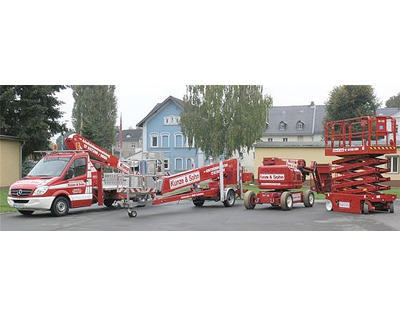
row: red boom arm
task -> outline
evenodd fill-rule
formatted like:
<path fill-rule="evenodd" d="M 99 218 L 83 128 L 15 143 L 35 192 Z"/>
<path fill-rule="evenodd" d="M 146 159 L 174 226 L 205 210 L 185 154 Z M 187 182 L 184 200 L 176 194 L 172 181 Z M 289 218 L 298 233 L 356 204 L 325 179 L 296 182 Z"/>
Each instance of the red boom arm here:
<path fill-rule="evenodd" d="M 90 141 L 81 135 L 77 134 L 72 134 L 64 139 L 67 147 L 71 150 L 84 150 L 89 152 L 95 159 L 100 161 L 111 167 L 119 170 L 125 174 L 130 174 L 130 169 L 128 165 L 122 162 L 115 156 L 109 153 L 105 150 Z"/>
<path fill-rule="evenodd" d="M 169 176 L 163 178 L 162 194 L 170 192 L 205 181 L 210 180 L 217 180 L 219 177 L 219 163 L 209 165 L 177 174 Z M 224 171 L 224 184 L 226 185 L 233 184 L 231 185 L 237 184 L 239 174 L 238 163 L 237 159 L 233 158 L 233 159 L 223 161 Z"/>

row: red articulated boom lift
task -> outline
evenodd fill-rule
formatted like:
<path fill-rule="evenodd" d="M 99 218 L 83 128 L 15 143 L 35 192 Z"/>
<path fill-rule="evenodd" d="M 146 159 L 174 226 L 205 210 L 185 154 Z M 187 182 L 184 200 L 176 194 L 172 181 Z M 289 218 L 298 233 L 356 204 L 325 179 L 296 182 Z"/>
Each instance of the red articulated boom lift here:
<path fill-rule="evenodd" d="M 148 201 L 155 205 L 171 202 L 192 199 L 194 205 L 198 207 L 202 207 L 206 200 L 219 201 L 223 202 L 225 207 L 230 207 L 234 205 L 236 200 L 236 195 L 242 196 L 242 171 L 238 159 L 230 159 L 221 162 L 198 168 L 172 175 L 159 177 L 156 190 L 145 198 L 140 200 L 141 203 L 134 206 L 131 204 L 127 206 L 129 217 L 137 217 L 137 212 L 132 208 L 140 206 L 144 206 Z M 184 188 L 189 189 L 189 192 L 180 192 Z M 179 192 L 169 196 L 161 196 L 163 195 L 173 193 Z"/>
<path fill-rule="evenodd" d="M 307 207 L 312 207 L 315 201 L 314 194 L 311 190 L 301 191 L 288 191 L 294 189 L 300 189 L 305 181 L 307 175 L 314 174 L 314 169 L 306 167 L 306 162 L 300 159 L 263 158 L 263 165 L 258 168 L 258 188 L 269 191 L 262 191 L 257 194 L 252 191 L 247 191 L 244 196 L 244 204 L 247 209 L 254 209 L 257 204 L 270 204 L 273 206 L 279 206 L 284 210 L 290 210 L 294 203 L 303 203 Z"/>
<path fill-rule="evenodd" d="M 333 166 L 327 165 L 318 165 L 316 177 L 322 177 L 314 185 L 318 191 L 324 191 L 327 199 L 326 207 L 328 211 L 335 211 L 351 213 L 367 213 L 371 211 L 381 211 L 394 212 L 394 200 L 398 197 L 394 194 L 385 194 L 380 192 L 391 188 L 385 182 L 390 181 L 390 177 L 382 175 L 390 170 L 380 165 L 387 164 L 388 160 L 380 157 L 385 154 L 396 154 L 397 150 L 396 143 L 396 122 L 394 118 L 387 116 L 367 116 L 330 122 L 325 123 L 325 156 L 337 156 L 341 158 L 332 162 Z M 325 182 L 325 188 L 318 188 L 321 182 Z"/>

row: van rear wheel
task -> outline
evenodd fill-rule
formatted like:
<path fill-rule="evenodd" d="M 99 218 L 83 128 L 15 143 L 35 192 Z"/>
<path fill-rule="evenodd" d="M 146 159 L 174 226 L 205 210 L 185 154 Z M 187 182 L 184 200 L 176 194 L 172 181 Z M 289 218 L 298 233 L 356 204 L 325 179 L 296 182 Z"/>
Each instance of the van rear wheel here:
<path fill-rule="evenodd" d="M 113 199 L 105 199 L 104 201 L 104 205 L 108 208 L 112 207 L 114 202 L 116 201 Z"/>
<path fill-rule="evenodd" d="M 51 213 L 52 215 L 57 217 L 61 216 L 65 216 L 68 213 L 69 209 L 69 202 L 65 197 L 61 196 L 58 196 L 54 201 L 51 208 Z"/>

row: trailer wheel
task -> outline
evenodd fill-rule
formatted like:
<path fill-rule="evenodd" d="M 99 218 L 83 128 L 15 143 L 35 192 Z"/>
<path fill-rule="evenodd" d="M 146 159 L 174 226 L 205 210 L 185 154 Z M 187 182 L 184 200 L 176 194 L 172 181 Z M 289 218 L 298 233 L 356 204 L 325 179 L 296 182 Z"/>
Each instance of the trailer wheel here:
<path fill-rule="evenodd" d="M 61 196 L 58 196 L 54 201 L 51 208 L 51 213 L 52 215 L 57 217 L 61 216 L 65 216 L 68 213 L 69 209 L 69 202 L 65 197 Z"/>
<path fill-rule="evenodd" d="M 244 199 L 244 205 L 246 209 L 254 209 L 256 204 L 254 202 L 255 193 L 252 191 L 247 191 L 244 196 L 243 201 Z"/>
<path fill-rule="evenodd" d="M 310 190 L 306 190 L 303 194 L 303 200 L 305 207 L 313 207 L 315 201 L 315 197 L 313 192 Z"/>
<path fill-rule="evenodd" d="M 192 200 L 193 204 L 197 207 L 202 207 L 204 204 L 205 200 L 202 198 L 193 198 Z"/>
<path fill-rule="evenodd" d="M 291 193 L 286 191 L 287 192 L 283 192 L 281 196 L 281 201 L 280 205 L 282 210 L 290 210 L 293 206 L 293 199 Z"/>
<path fill-rule="evenodd" d="M 131 218 L 133 218 L 137 216 L 137 212 L 133 210 L 134 211 L 128 211 L 128 216 Z"/>
<path fill-rule="evenodd" d="M 226 199 L 223 203 L 225 207 L 232 207 L 235 203 L 236 198 L 234 190 L 230 189 L 227 193 Z"/>
<path fill-rule="evenodd" d="M 109 208 L 113 206 L 113 203 L 116 201 L 113 199 L 105 199 L 104 201 L 104 205 Z"/>
<path fill-rule="evenodd" d="M 28 216 L 33 214 L 34 212 L 35 211 L 23 210 L 18 209 L 18 212 L 22 214 L 23 215 Z"/>
<path fill-rule="evenodd" d="M 389 213 L 394 213 L 394 202 L 390 202 L 392 203 L 389 203 Z"/>

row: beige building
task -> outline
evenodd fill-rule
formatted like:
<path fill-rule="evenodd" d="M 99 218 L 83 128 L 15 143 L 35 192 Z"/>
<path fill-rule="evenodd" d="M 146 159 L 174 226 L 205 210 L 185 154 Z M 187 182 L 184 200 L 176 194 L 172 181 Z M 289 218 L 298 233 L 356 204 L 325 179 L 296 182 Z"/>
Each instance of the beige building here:
<path fill-rule="evenodd" d="M 17 180 L 21 177 L 22 159 L 22 141 L 16 137 L 4 135 L 0 135 L 0 187 L 7 187 Z"/>
<path fill-rule="evenodd" d="M 132 129 L 122 130 L 122 148 L 121 155 L 124 159 L 131 156 L 142 150 L 142 129 L 141 128 L 137 129 Z M 120 151 L 119 144 L 119 131 L 118 131 L 115 138 L 115 143 L 113 146 L 113 153 L 118 156 Z"/>
<path fill-rule="evenodd" d="M 260 142 L 255 145 L 254 173 L 256 179 L 258 167 L 262 165 L 263 158 L 266 157 L 293 158 L 304 159 L 309 166 L 311 161 L 321 163 L 329 163 L 338 158 L 330 156 L 325 156 L 324 142 L 274 142 Z M 389 183 L 393 186 L 400 187 L 399 159 L 400 155 L 399 148 L 399 143 L 398 146 L 397 155 L 387 155 L 386 157 L 389 161 L 387 166 L 391 171 L 385 175 L 390 177 L 392 181 Z"/>

